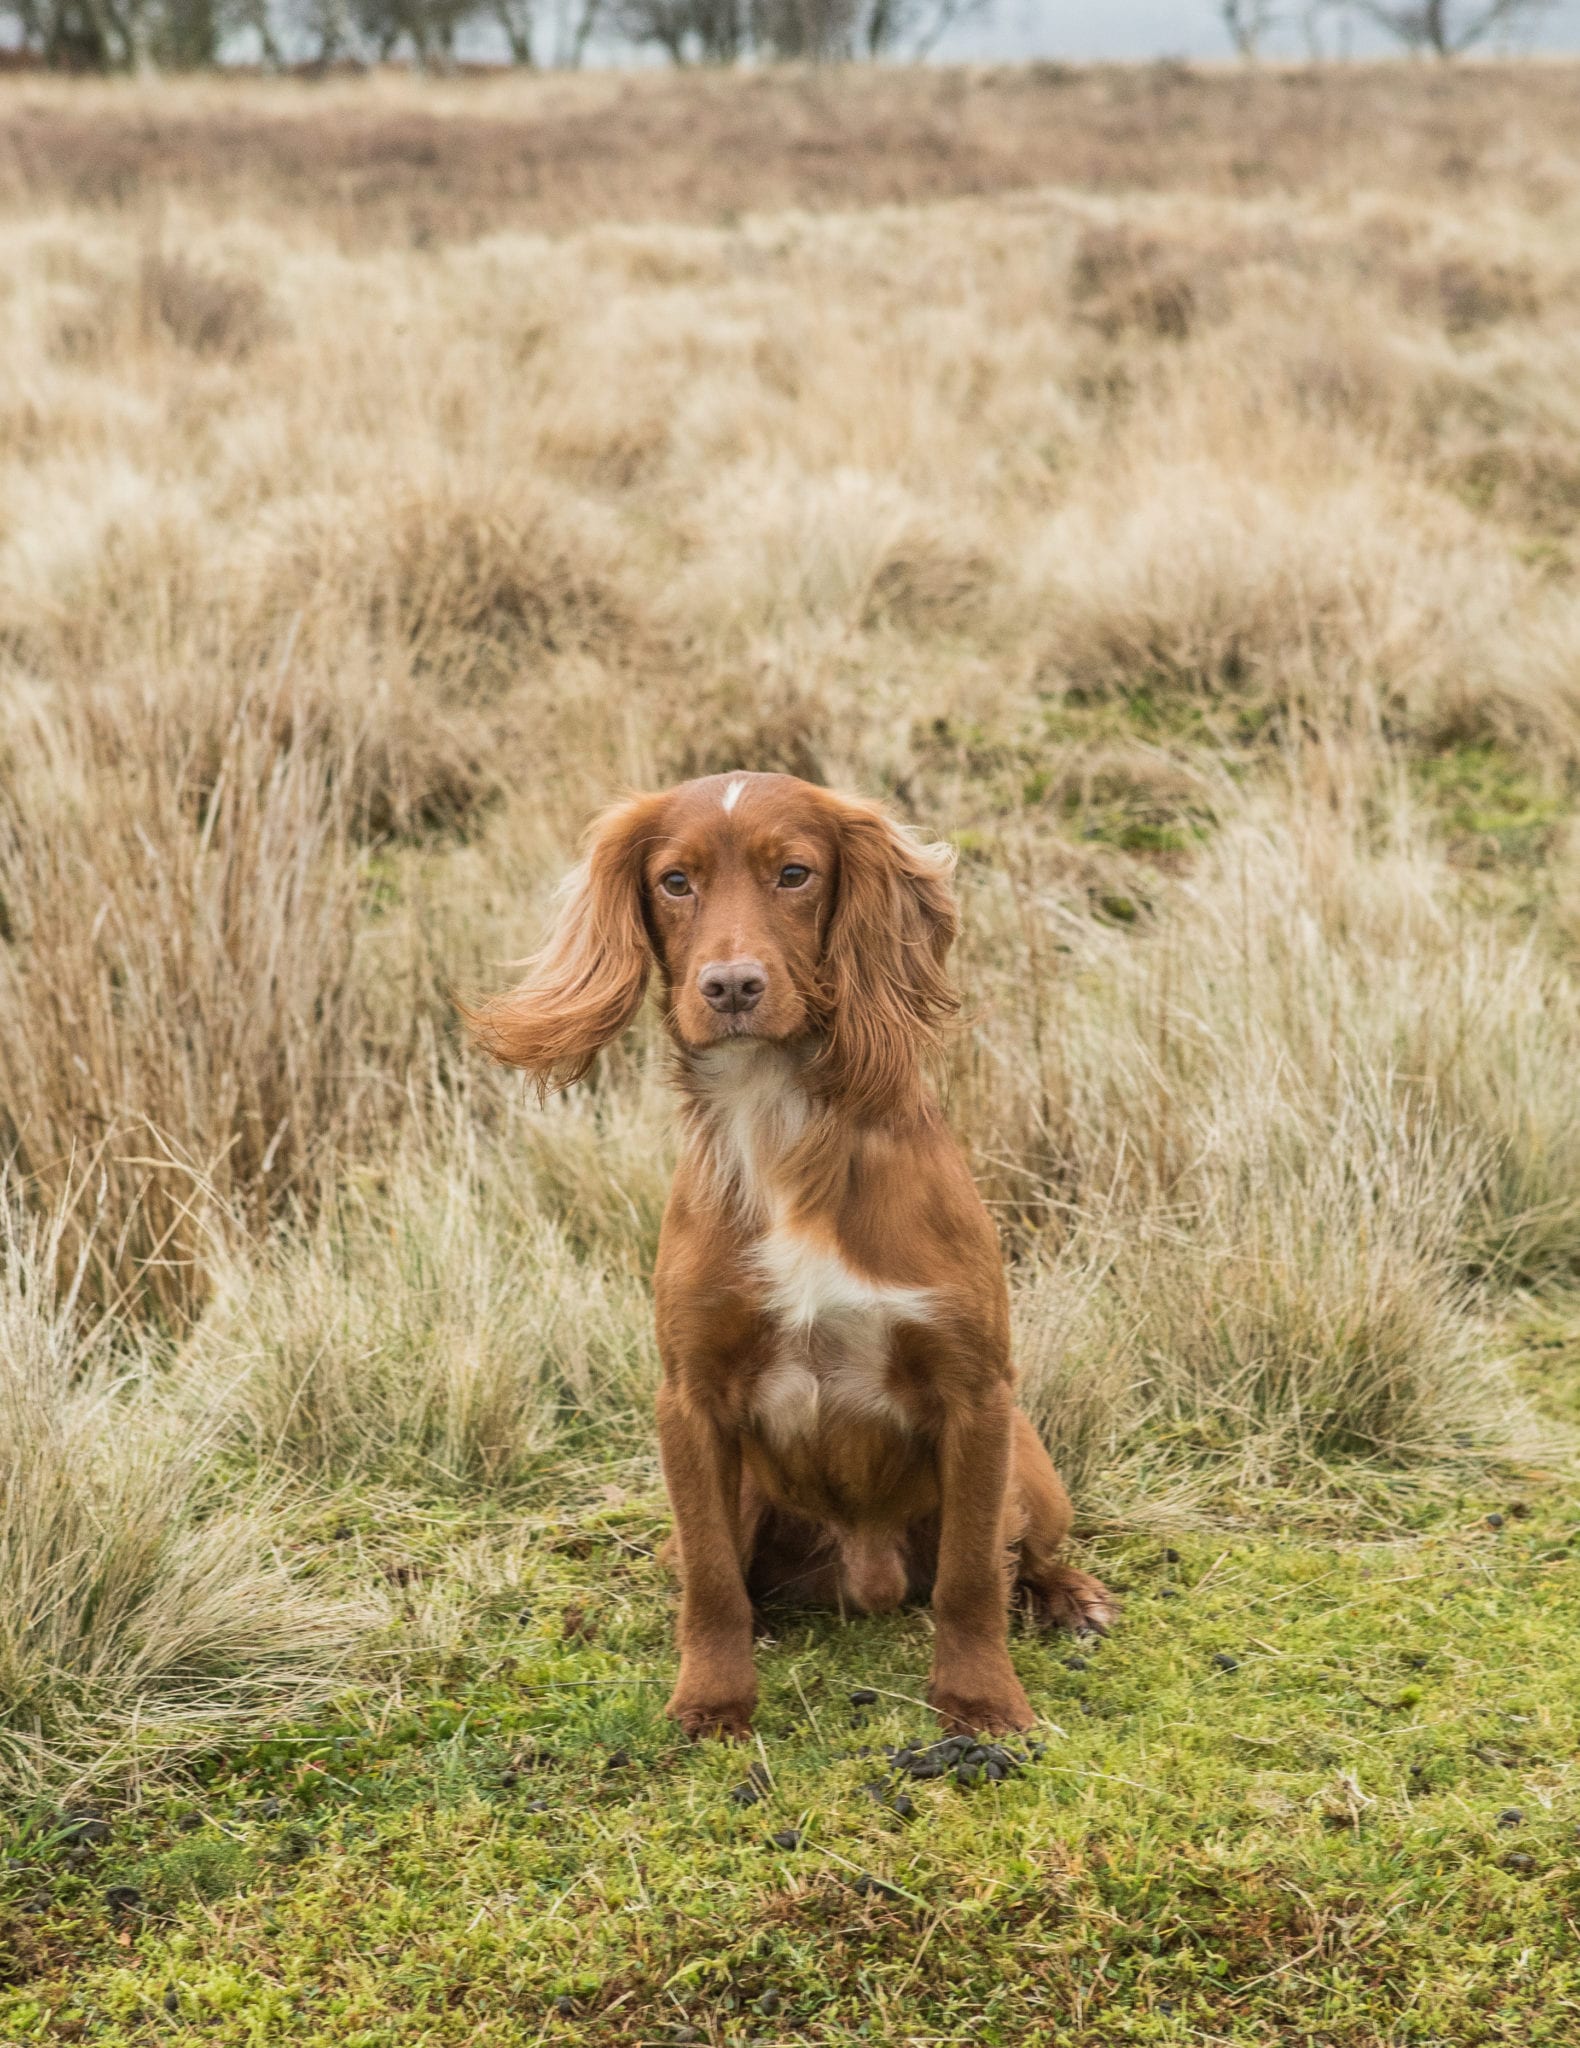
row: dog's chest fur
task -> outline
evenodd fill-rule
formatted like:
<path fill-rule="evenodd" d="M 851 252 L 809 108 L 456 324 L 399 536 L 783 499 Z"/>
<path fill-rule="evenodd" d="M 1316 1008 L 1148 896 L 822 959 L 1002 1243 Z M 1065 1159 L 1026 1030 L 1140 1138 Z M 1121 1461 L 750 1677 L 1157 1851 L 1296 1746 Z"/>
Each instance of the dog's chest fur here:
<path fill-rule="evenodd" d="M 929 1321 L 934 1307 L 929 1289 L 881 1282 L 857 1270 L 842 1253 L 834 1232 L 802 1217 L 791 1220 L 792 1192 L 783 1173 L 788 1156 L 808 1127 L 809 1108 L 792 1053 L 761 1044 L 718 1048 L 697 1063 L 697 1094 L 713 1170 L 751 1235 L 750 1267 L 775 1336 L 770 1358 L 750 1392 L 750 1416 L 765 1439 L 784 1448 L 803 1443 L 842 1418 L 907 1427 L 907 1414 L 889 1387 L 889 1367 L 896 1326 Z"/>

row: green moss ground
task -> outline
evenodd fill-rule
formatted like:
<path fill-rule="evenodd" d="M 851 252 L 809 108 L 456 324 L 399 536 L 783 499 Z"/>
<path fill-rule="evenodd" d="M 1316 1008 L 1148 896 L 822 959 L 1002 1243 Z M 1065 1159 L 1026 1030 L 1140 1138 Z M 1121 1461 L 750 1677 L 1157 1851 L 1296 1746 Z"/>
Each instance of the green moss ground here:
<path fill-rule="evenodd" d="M 664 1722 L 671 1594 L 650 1553 L 662 1502 L 630 1465 L 579 1477 L 583 1503 L 525 1517 L 519 1578 L 478 1597 L 458 1650 L 407 1659 L 315 1721 L 207 1758 L 191 1778 L 100 1809 L 108 1841 L 77 1840 L 58 1809 L 13 1816 L 3 1882 L 0 2041 L 329 2044 L 937 2041 L 1572 2043 L 1580 2030 L 1580 1530 L 1567 1486 L 1529 1470 L 1397 1511 L 1410 1534 L 1368 1538 L 1364 1503 L 1283 1531 L 1219 1529 L 1090 1539 L 1086 1558 L 1126 1592 L 1122 1626 L 1098 1648 L 1019 1635 L 1016 1659 L 1047 1726 L 1045 1758 L 1002 1786 L 914 1785 L 911 1819 L 887 1805 L 881 1749 L 922 1731 L 928 1618 L 789 1621 L 763 1650 L 758 1747 L 688 1746 Z M 368 1534 L 399 1554 L 406 1597 L 477 1523 L 417 1510 Z M 1532 1330 L 1533 1373 L 1567 1379 L 1568 1348 L 1546 1324 Z M 755 1761 L 768 1788 L 754 1805 L 730 1800 Z M 856 1687 L 879 1689 L 876 1708 L 852 1707 Z"/>

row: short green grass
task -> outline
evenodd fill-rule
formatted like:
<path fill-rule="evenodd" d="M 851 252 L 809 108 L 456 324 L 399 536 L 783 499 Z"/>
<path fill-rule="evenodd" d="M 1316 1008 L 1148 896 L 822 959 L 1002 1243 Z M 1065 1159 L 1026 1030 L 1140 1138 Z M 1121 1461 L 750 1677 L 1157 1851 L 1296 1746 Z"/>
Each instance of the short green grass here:
<path fill-rule="evenodd" d="M 472 1596 L 447 1648 L 401 1657 L 307 1725 L 280 1727 L 117 1801 L 12 1814 L 0 1887 L 0 2040 L 362 2047 L 535 2042 L 1011 2042 L 1572 2043 L 1580 2021 L 1580 1521 L 1561 1477 L 1512 1467 L 1437 1496 L 1402 1494 L 1385 1522 L 1386 1483 L 1280 1528 L 1276 1502 L 1172 1534 L 1092 1534 L 1083 1557 L 1125 1592 L 1122 1625 L 1100 1646 L 1018 1634 L 1014 1654 L 1044 1723 L 1045 1756 L 1002 1786 L 910 1785 L 915 1815 L 896 1816 L 882 1750 L 923 1732 L 929 1620 L 785 1617 L 759 1652 L 764 1694 L 753 1748 L 685 1744 L 661 1715 L 670 1671 L 671 1590 L 652 1554 L 664 1507 L 649 1464 L 578 1468 L 575 1501 L 495 1512 L 387 1500 L 376 1522 L 326 1524 L 328 1541 L 377 1555 L 414 1611 L 460 1547 L 476 1539 L 518 1563 Z M 1529 1376 L 1540 1395 L 1572 1379 L 1573 1329 L 1551 1313 L 1530 1323 Z M 734 1802 L 754 1765 L 763 1796 Z"/>

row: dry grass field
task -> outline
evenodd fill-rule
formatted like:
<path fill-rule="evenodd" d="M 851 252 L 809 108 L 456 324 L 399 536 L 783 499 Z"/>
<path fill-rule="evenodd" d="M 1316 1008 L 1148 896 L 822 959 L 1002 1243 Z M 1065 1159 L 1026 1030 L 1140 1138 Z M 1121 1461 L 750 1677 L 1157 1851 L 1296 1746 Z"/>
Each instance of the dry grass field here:
<path fill-rule="evenodd" d="M 128 85 L 8 81 L 0 94 L 0 1581 L 0 2039 L 325 2044 L 677 2041 L 1572 2042 L 1580 2006 L 1580 1572 L 1570 1444 L 1580 1396 L 1580 69 L 1510 65 L 1243 74 L 1128 70 Z M 682 1744 L 660 1719 L 668 1654 L 646 1282 L 673 1146 L 654 1023 L 546 1110 L 465 1050 L 451 995 L 495 985 L 532 943 L 585 818 L 614 791 L 740 765 L 866 790 L 959 848 L 968 1021 L 951 1052 L 949 1107 L 1003 1225 L 1028 1402 L 1076 1488 L 1086 1550 L 1128 1594 L 1120 1633 L 1095 1653 L 1019 1638 L 1015 1656 L 1050 1727 L 1047 1764 L 978 1795 L 932 1786 L 903 1821 L 862 1756 L 917 1729 L 927 1618 L 792 1627 L 766 1652 L 760 1798 L 731 1804 L 743 1760 Z"/>

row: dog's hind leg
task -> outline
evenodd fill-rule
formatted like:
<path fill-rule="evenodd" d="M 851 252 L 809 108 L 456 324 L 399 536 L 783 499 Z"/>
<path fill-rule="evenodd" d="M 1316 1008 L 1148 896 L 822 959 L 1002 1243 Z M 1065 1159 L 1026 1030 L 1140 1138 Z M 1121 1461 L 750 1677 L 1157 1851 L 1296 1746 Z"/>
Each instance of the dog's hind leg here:
<path fill-rule="evenodd" d="M 746 1564 L 748 1589 L 755 1604 L 837 1608 L 841 1606 L 841 1560 L 838 1544 L 829 1526 L 768 1504 L 756 1493 L 752 1518 L 753 1546 Z M 747 1484 L 755 1495 L 755 1487 L 748 1477 Z M 743 1501 L 743 1526 L 747 1518 Z"/>
<path fill-rule="evenodd" d="M 1015 1416 L 1011 1487 L 1012 1511 L 1018 1518 L 1016 1575 L 1018 1587 L 1034 1620 L 1042 1626 L 1063 1628 L 1076 1633 L 1108 1631 L 1117 1615 L 1117 1600 L 1098 1579 L 1059 1561 L 1058 1554 L 1069 1533 L 1073 1514 L 1068 1494 L 1031 1420 L 1018 1409 Z"/>

